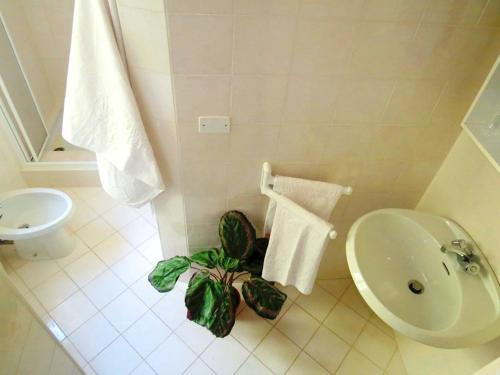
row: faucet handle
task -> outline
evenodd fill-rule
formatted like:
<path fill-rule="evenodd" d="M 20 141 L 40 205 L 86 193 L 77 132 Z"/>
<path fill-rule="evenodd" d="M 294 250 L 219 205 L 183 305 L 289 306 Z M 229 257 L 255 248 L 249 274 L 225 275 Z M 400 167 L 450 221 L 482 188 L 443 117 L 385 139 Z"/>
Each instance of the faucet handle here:
<path fill-rule="evenodd" d="M 455 247 L 457 247 L 465 252 L 468 256 L 472 256 L 474 254 L 470 245 L 466 240 L 462 239 L 456 239 L 451 241 L 451 245 Z"/>

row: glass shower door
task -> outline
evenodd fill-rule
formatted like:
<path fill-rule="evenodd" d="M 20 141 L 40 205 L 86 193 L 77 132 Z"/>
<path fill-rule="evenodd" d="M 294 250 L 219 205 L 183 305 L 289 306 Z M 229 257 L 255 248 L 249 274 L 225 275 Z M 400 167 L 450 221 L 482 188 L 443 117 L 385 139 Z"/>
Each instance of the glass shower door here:
<path fill-rule="evenodd" d="M 14 48 L 13 47 L 6 28 L 2 19 L 0 17 L 0 58 L 2 62 L 0 65 L 0 108 L 15 138 L 28 161 L 38 161 L 48 136 L 48 133 L 27 81 L 26 77 L 20 65 Z"/>

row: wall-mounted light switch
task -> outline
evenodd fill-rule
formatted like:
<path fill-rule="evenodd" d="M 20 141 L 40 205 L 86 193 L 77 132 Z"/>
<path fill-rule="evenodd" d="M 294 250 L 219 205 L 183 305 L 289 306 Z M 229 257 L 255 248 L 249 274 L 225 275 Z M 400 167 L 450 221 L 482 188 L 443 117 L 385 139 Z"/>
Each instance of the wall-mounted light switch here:
<path fill-rule="evenodd" d="M 229 133 L 231 124 L 230 123 L 230 118 L 227 116 L 200 116 L 199 119 L 199 133 Z"/>

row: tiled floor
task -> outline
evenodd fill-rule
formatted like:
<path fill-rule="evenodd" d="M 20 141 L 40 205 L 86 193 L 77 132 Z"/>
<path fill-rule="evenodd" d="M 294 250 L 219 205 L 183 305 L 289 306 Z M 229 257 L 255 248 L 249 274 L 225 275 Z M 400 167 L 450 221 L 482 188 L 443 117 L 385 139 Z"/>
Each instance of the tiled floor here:
<path fill-rule="evenodd" d="M 231 336 L 216 340 L 209 332 L 186 319 L 182 284 L 168 294 L 158 294 L 147 282 L 147 274 L 162 256 L 154 220 L 149 208 L 138 210 L 118 205 L 97 188 L 64 189 L 74 200 L 78 210 L 69 225 L 78 237 L 77 249 L 69 257 L 52 261 L 26 262 L 16 256 L 13 249 L 2 249 L 1 258 L 13 282 L 87 374 L 111 375 L 140 374 L 286 374 L 400 375 L 406 373 L 391 329 L 376 317 L 366 305 L 349 279 L 320 281 L 310 296 L 301 295 L 292 288 L 285 288 L 289 297 L 277 321 L 266 321 L 242 305 Z"/>

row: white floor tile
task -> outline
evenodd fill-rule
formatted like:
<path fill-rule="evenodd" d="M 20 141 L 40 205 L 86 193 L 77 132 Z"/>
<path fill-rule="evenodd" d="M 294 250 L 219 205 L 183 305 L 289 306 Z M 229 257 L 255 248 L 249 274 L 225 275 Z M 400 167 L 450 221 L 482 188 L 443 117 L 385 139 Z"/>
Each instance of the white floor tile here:
<path fill-rule="evenodd" d="M 370 323 L 368 323 L 364 328 L 361 334 L 357 339 L 354 345 L 355 348 L 381 368 L 385 369 L 392 357 L 396 349 L 396 345 L 395 341 Z"/>
<path fill-rule="evenodd" d="M 244 363 L 249 355 L 249 352 L 238 342 L 230 336 L 226 336 L 225 338 L 216 339 L 205 351 L 201 356 L 202 360 L 213 370 L 219 375 L 227 375 L 234 374 L 239 367 Z"/>
<path fill-rule="evenodd" d="M 388 366 L 385 372 L 389 375 L 407 375 L 407 371 L 401 356 L 399 350 L 396 350 L 396 351 Z"/>
<path fill-rule="evenodd" d="M 128 255 L 111 267 L 112 270 L 126 285 L 130 286 L 140 278 L 142 277 L 147 278 L 146 274 L 152 271 L 153 267 L 139 252 L 134 251 Z"/>
<path fill-rule="evenodd" d="M 347 289 L 352 282 L 353 281 L 349 278 L 344 279 L 322 280 L 321 280 L 317 282 L 318 285 L 334 296 L 338 299 L 340 299 L 343 294 Z"/>
<path fill-rule="evenodd" d="M 59 271 L 60 269 L 59 265 L 53 260 L 41 260 L 39 261 L 31 261 L 18 268 L 16 272 L 24 282 L 29 288 L 34 288 L 40 285 L 40 284 Z"/>
<path fill-rule="evenodd" d="M 152 368 L 145 362 L 144 361 L 130 374 L 133 375 L 156 375 Z"/>
<path fill-rule="evenodd" d="M 153 312 L 149 311 L 145 314 L 122 334 L 132 347 L 144 358 L 146 357 L 157 347 L 171 334 L 171 331 Z"/>
<path fill-rule="evenodd" d="M 76 232 L 79 238 L 88 246 L 92 248 L 104 240 L 111 235 L 115 230 L 101 218 L 97 218 L 89 223 L 82 227 Z"/>
<path fill-rule="evenodd" d="M 91 192 L 89 191 L 83 198 L 90 207 L 99 214 L 102 214 L 106 212 L 117 205 L 119 203 L 116 201 L 101 189 L 100 190 L 96 189 L 95 191 Z M 76 193 L 80 196 L 80 192 Z"/>
<path fill-rule="evenodd" d="M 286 294 L 288 300 L 293 301 L 297 299 L 301 294 L 295 287 L 291 286 L 283 286 L 280 284 L 278 284 L 278 288 Z"/>
<path fill-rule="evenodd" d="M 260 361 L 254 356 L 250 355 L 243 365 L 240 367 L 236 373 L 236 375 L 253 375 L 257 374 L 262 375 L 273 375 L 272 371 L 271 371 Z"/>
<path fill-rule="evenodd" d="M 177 328 L 176 333 L 193 351 L 198 355 L 202 353 L 208 346 L 208 345 L 214 341 L 215 337 L 208 329 L 199 325 L 194 322 L 186 320 Z"/>
<path fill-rule="evenodd" d="M 302 295 L 297 298 L 295 302 L 304 309 L 320 321 L 324 320 L 330 311 L 337 302 L 337 299 L 318 286 L 315 287 L 310 295 Z"/>
<path fill-rule="evenodd" d="M 146 358 L 146 362 L 160 375 L 173 375 L 182 374 L 196 359 L 196 355 L 174 334 L 173 334 Z"/>
<path fill-rule="evenodd" d="M 185 293 L 180 290 L 176 288 L 168 293 L 165 293 L 161 300 L 156 304 L 152 308 L 155 314 L 173 330 L 177 329 L 186 319 L 187 310 L 184 304 Z"/>
<path fill-rule="evenodd" d="M 362 317 L 340 302 L 334 308 L 323 324 L 330 329 L 340 337 L 352 345 L 361 332 L 367 321 Z"/>
<path fill-rule="evenodd" d="M 127 255 L 133 251 L 132 247 L 119 233 L 115 233 L 103 241 L 93 248 L 94 253 L 108 266 L 112 266 Z"/>
<path fill-rule="evenodd" d="M 150 283 L 147 277 L 142 277 L 133 284 L 130 288 L 148 307 L 151 307 L 160 301 L 164 294 L 157 291 Z"/>
<path fill-rule="evenodd" d="M 320 323 L 300 307 L 294 304 L 285 314 L 276 325 L 278 329 L 292 340 L 297 345 L 302 348 L 307 343 L 319 326 Z"/>
<path fill-rule="evenodd" d="M 198 358 L 188 369 L 184 374 L 185 375 L 215 375 L 215 374 L 202 360 Z"/>
<path fill-rule="evenodd" d="M 75 236 L 75 242 L 76 242 L 74 250 L 68 255 L 64 257 L 56 259 L 56 261 L 59 265 L 59 266 L 63 268 L 69 264 L 73 262 L 82 256 L 89 251 L 89 250 L 88 246 L 84 244 L 82 240 L 79 237 Z"/>
<path fill-rule="evenodd" d="M 120 229 L 121 234 L 132 246 L 137 247 L 156 234 L 156 229 L 142 217 L 139 217 Z"/>
<path fill-rule="evenodd" d="M 306 352 L 301 352 L 299 356 L 293 364 L 287 373 L 287 375 L 301 375 L 305 374 L 310 375 L 327 375 L 330 373 L 325 369 L 317 362 L 312 359 Z M 372 375 L 368 373 L 362 373 L 354 373 L 350 375 Z"/>
<path fill-rule="evenodd" d="M 97 311 L 93 304 L 90 301 L 81 291 L 78 291 L 50 312 L 50 314 L 66 335 L 69 335 L 77 328 L 94 315 Z"/>
<path fill-rule="evenodd" d="M 118 205 L 105 212 L 102 216 L 107 222 L 117 230 L 118 230 L 129 223 L 135 219 L 139 216 L 139 212 L 135 209 L 131 207 L 124 205 Z"/>
<path fill-rule="evenodd" d="M 76 208 L 73 216 L 68 223 L 68 227 L 73 231 L 77 231 L 85 225 L 96 219 L 99 215 L 85 203 L 80 200 L 79 204 L 75 204 Z"/>
<path fill-rule="evenodd" d="M 128 374 L 134 370 L 142 361 L 140 357 L 126 341 L 121 337 L 119 337 L 95 358 L 90 363 L 91 365 L 98 375 L 109 375 Z"/>
<path fill-rule="evenodd" d="M 362 316 L 366 319 L 369 319 L 373 313 L 371 309 L 368 306 L 360 295 L 355 285 L 351 284 L 347 290 L 341 298 L 341 302 L 352 309 L 357 313 Z"/>
<path fill-rule="evenodd" d="M 75 261 L 65 267 L 65 271 L 73 281 L 81 287 L 84 286 L 106 270 L 107 268 L 105 265 L 93 252 L 89 251 L 81 257 Z"/>
<path fill-rule="evenodd" d="M 85 285 L 82 290 L 98 309 L 101 309 L 118 296 L 126 289 L 126 285 L 113 273 L 109 270 L 107 270 Z"/>
<path fill-rule="evenodd" d="M 145 304 L 129 290 L 127 290 L 101 310 L 102 312 L 111 323 L 119 332 L 123 332 L 148 310 Z"/>
<path fill-rule="evenodd" d="M 118 337 L 118 333 L 103 316 L 101 313 L 95 315 L 72 333 L 69 337 L 70 340 L 86 360 L 90 361 L 106 347 Z"/>
<path fill-rule="evenodd" d="M 334 373 L 340 365 L 350 348 L 348 345 L 332 332 L 322 326 L 319 329 L 305 348 L 306 353 L 308 354 L 322 366 L 332 373 Z"/>
<path fill-rule="evenodd" d="M 164 259 L 162 251 L 161 243 L 160 242 L 159 235 L 154 235 L 143 243 L 137 249 L 151 264 L 156 265 L 160 261 Z"/>
<path fill-rule="evenodd" d="M 296 345 L 282 333 L 275 328 L 270 333 L 257 348 L 254 352 L 254 355 L 276 374 L 284 374 L 294 361 L 301 349 Z"/>
<path fill-rule="evenodd" d="M 38 286 L 33 289 L 33 292 L 37 298 L 42 304 L 47 311 L 51 310 L 78 290 L 77 286 L 63 271 L 59 271 L 50 277 Z"/>
<path fill-rule="evenodd" d="M 376 366 L 369 360 L 357 351 L 353 349 L 348 354 L 342 363 L 340 367 L 336 373 L 338 375 L 366 374 L 375 375 L 382 375 L 383 371 Z"/>
<path fill-rule="evenodd" d="M 250 308 L 245 307 L 237 317 L 235 324 L 230 334 L 245 346 L 248 351 L 253 351 L 271 329 L 273 327 L 266 320 L 259 316 Z"/>

